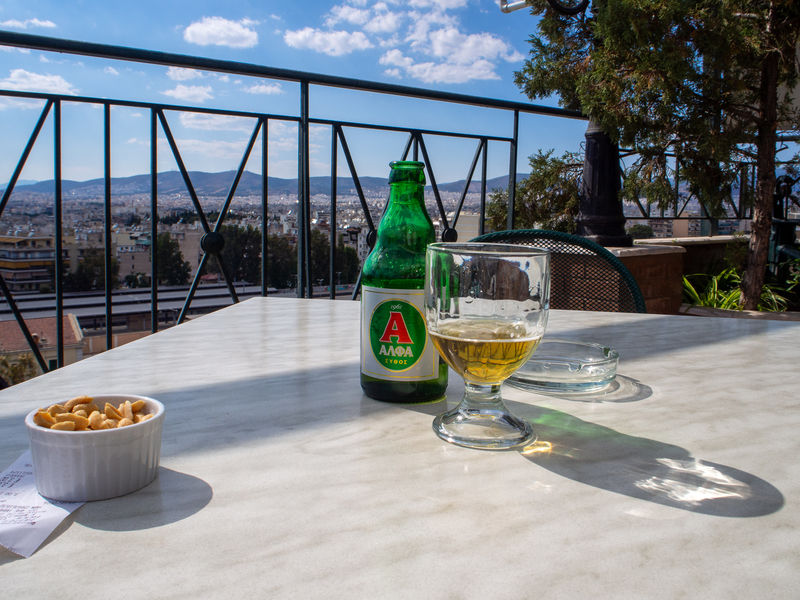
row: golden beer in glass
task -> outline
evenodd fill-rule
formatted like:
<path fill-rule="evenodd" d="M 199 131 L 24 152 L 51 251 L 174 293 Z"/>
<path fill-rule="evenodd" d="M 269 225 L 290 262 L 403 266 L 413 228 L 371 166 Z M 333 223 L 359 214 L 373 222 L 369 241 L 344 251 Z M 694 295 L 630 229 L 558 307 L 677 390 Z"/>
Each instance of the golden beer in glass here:
<path fill-rule="evenodd" d="M 531 425 L 510 413 L 503 402 L 500 392 L 501 383 L 526 362 L 544 335 L 549 307 L 550 251 L 525 246 L 477 243 L 436 243 L 428 246 L 426 256 L 425 306 L 427 327 L 432 340 L 444 361 L 465 380 L 465 394 L 460 404 L 454 409 L 435 418 L 433 429 L 443 439 L 462 446 L 486 449 L 512 448 L 531 442 L 535 437 Z"/>

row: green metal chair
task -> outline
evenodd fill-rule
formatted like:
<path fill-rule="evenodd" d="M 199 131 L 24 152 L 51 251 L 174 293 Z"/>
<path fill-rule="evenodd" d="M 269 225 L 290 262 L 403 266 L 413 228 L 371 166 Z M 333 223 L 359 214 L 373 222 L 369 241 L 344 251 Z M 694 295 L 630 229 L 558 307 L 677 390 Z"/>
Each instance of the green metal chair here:
<path fill-rule="evenodd" d="M 476 237 L 472 241 L 519 244 L 551 250 L 551 286 L 550 307 L 556 309 L 592 311 L 628 312 L 646 313 L 645 301 L 637 283 L 629 271 L 616 257 L 603 247 L 585 238 L 561 232 L 528 229 L 495 232 Z"/>

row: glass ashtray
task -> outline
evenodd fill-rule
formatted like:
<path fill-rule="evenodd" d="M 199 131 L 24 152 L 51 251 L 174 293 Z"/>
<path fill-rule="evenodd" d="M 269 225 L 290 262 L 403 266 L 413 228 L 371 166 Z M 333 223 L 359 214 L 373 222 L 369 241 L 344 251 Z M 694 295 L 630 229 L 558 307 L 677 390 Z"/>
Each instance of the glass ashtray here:
<path fill-rule="evenodd" d="M 513 386 L 532 391 L 564 393 L 574 394 L 598 392 L 610 386 L 616 377 L 619 355 L 616 351 L 598 344 L 555 339 L 544 339 L 537 348 L 531 358 L 507 380 Z"/>

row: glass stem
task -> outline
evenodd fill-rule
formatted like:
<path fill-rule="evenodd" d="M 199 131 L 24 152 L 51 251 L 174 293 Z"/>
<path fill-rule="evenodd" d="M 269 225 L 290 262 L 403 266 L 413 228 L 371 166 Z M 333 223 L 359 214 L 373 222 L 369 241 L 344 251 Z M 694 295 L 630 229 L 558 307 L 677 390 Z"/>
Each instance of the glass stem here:
<path fill-rule="evenodd" d="M 507 411 L 502 399 L 500 391 L 502 385 L 498 384 L 481 385 L 465 382 L 465 393 L 460 408 L 478 410 Z"/>

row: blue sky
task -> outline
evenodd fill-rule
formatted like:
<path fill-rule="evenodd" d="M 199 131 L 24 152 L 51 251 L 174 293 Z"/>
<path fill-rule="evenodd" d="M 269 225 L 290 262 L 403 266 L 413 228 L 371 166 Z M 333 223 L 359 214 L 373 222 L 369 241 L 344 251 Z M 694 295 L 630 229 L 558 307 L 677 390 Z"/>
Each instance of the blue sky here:
<path fill-rule="evenodd" d="M 522 66 L 536 22 L 527 10 L 503 15 L 496 0 L 328 0 L 239 2 L 150 0 L 123 3 L 92 0 L 26 0 L 0 3 L 0 29 L 63 38 L 214 58 L 524 102 L 512 76 Z M 0 88 L 298 115 L 299 87 L 292 83 L 6 48 L 0 54 Z M 511 135 L 512 113 L 317 87 L 311 87 L 311 117 L 406 125 L 467 133 Z M 170 124 L 189 170 L 219 171 L 236 168 L 254 123 L 249 120 L 169 113 Z M 95 105 L 65 104 L 63 178 L 82 180 L 102 176 L 102 110 Z M 115 107 L 112 111 L 112 176 L 124 176 L 147 172 L 149 165 L 149 120 L 147 111 Z M 580 121 L 522 115 L 518 169 L 526 171 L 527 157 L 537 149 L 576 150 L 587 125 Z M 0 153 L 0 182 L 8 179 L 40 111 L 41 103 L 0 99 L 0 121 L 6 142 Z M 360 175 L 387 176 L 389 161 L 399 158 L 406 136 L 347 131 L 348 138 Z M 438 181 L 445 182 L 465 178 L 476 143 L 431 138 L 430 149 Z M 296 128 L 288 122 L 273 122 L 270 128 L 270 176 L 296 177 Z M 52 127 L 48 124 L 22 177 L 39 180 L 52 178 Z M 312 129 L 312 175 L 330 174 L 330 130 L 322 126 Z M 508 145 L 499 143 L 490 145 L 489 177 L 507 173 Z M 162 138 L 159 143 L 160 171 L 176 167 Z M 260 173 L 260 155 L 256 152 L 247 168 Z M 340 174 L 347 173 L 340 158 Z"/>

